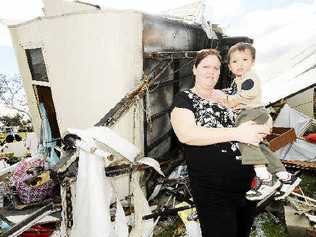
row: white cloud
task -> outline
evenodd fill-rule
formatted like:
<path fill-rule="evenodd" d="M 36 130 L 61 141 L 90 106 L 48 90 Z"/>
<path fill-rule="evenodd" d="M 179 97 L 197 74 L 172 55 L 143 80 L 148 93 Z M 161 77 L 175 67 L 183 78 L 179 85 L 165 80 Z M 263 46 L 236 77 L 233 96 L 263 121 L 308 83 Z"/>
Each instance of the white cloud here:
<path fill-rule="evenodd" d="M 7 26 L 4 24 L 0 23 L 0 46 L 2 45 L 7 46 L 11 46 L 12 48 L 11 38 L 9 34 L 9 32 Z"/>
<path fill-rule="evenodd" d="M 0 45 L 12 46 L 11 39 L 9 32 L 6 25 L 8 24 L 12 24 L 30 19 L 42 15 L 42 10 L 41 10 L 43 5 L 41 0 L 1 0 L 0 7 Z"/>
<path fill-rule="evenodd" d="M 17 20 L 23 20 L 32 18 L 36 16 L 42 15 L 42 13 L 41 9 L 43 5 L 41 0 L 2 0 L 0 4 L 0 19 Z"/>
<path fill-rule="evenodd" d="M 231 19 L 234 17 L 239 15 L 242 10 L 240 4 L 240 0 L 233 0 L 235 1 L 227 0 L 207 0 L 206 3 L 207 12 L 206 10 L 207 17 L 213 22 L 211 23 L 221 23 L 225 28 L 226 24 L 229 24 Z"/>

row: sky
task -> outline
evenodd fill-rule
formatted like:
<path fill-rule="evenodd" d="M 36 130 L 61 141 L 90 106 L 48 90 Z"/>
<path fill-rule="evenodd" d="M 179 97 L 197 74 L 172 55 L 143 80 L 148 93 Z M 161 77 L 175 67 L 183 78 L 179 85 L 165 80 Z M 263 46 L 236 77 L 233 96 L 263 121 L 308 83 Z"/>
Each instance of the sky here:
<path fill-rule="evenodd" d="M 316 23 L 316 0 L 205 0 L 206 8 L 206 17 L 213 23 L 219 24 L 223 28 L 225 33 L 230 36 L 247 36 L 254 39 L 255 45 L 257 49 L 257 59 L 256 66 L 259 71 L 264 71 L 285 55 L 294 49 L 301 47 L 307 42 L 316 37 Z M 0 0 L 0 21 L 3 23 L 12 23 L 24 21 L 42 15 L 42 10 L 43 4 L 41 0 Z M 193 0 L 162 0 L 158 1 L 142 0 L 87 0 L 87 2 L 98 4 L 111 8 L 124 9 L 137 9 L 148 13 L 159 14 L 159 12 L 178 7 L 193 2 Z M 11 40 L 5 24 L 0 24 L 0 73 L 4 73 L 13 74 L 18 72 Z"/>

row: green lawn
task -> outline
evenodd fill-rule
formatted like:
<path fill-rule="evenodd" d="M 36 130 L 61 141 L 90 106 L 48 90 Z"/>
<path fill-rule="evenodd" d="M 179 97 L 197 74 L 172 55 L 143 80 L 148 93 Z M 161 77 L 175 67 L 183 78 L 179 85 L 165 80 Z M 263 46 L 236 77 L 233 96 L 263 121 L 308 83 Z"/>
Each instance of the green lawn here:
<path fill-rule="evenodd" d="M 2 143 L 8 134 L 6 133 L 0 133 L 0 140 Z M 22 140 L 26 140 L 25 139 L 27 135 L 27 132 L 18 132 L 18 133 L 22 138 Z"/>

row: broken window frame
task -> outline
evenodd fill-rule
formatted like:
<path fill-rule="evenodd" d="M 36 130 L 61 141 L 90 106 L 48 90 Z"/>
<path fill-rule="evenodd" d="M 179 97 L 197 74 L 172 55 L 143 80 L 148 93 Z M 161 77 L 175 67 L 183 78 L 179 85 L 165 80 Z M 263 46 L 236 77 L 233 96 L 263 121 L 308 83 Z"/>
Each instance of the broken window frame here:
<path fill-rule="evenodd" d="M 45 82 L 49 82 L 47 72 L 47 70 L 43 54 L 43 49 L 41 48 L 36 48 L 32 49 L 25 49 L 25 51 L 29 67 L 32 76 L 32 80 L 34 81 Z"/>

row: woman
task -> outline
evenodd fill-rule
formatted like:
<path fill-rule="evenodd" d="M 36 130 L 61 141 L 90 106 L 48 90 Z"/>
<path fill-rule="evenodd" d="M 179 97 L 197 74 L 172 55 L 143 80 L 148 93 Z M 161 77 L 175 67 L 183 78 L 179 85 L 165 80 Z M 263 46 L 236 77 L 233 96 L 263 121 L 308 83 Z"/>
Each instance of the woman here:
<path fill-rule="evenodd" d="M 247 143 L 258 146 L 259 143 L 268 132 L 268 128 L 263 125 L 257 125 L 251 121 L 243 124 L 238 127 L 234 127 L 235 115 L 232 110 L 217 104 L 217 93 L 214 87 L 219 79 L 221 62 L 219 52 L 213 49 L 207 49 L 199 52 L 193 67 L 193 73 L 195 77 L 194 87 L 189 90 L 179 93 L 175 98 L 171 115 L 171 123 L 177 137 L 184 147 L 184 154 L 187 163 L 193 197 L 198 213 L 203 237 L 245 237 L 249 235 L 255 211 L 255 204 L 248 201 L 244 198 L 245 192 L 249 189 L 251 181 L 254 175 L 252 167 L 241 165 L 239 158 L 240 153 L 237 142 Z"/>

